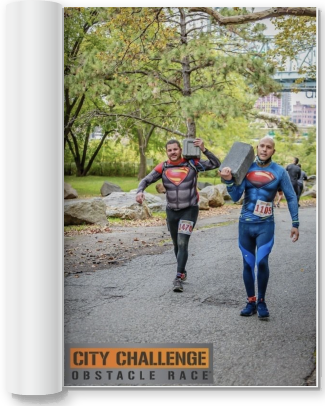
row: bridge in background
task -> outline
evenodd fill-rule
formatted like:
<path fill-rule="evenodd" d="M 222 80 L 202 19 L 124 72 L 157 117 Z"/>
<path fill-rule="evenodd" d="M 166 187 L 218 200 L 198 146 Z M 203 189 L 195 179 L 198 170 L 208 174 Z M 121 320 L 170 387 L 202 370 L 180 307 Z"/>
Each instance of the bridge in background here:
<path fill-rule="evenodd" d="M 273 77 L 277 82 L 281 83 L 282 87 L 282 92 L 290 92 L 294 88 L 301 92 L 305 92 L 307 98 L 311 98 L 315 97 L 316 89 L 316 81 L 313 79 L 305 79 L 304 82 L 296 84 L 296 80 L 302 77 L 298 73 L 293 71 L 294 72 L 277 72 Z"/>
<path fill-rule="evenodd" d="M 273 78 L 282 85 L 282 92 L 289 92 L 293 89 L 296 89 L 301 92 L 305 92 L 307 98 L 311 98 L 315 97 L 316 91 L 316 80 L 313 78 L 306 78 L 298 72 L 300 68 L 314 65 L 316 62 L 316 47 L 310 47 L 310 48 L 298 54 L 294 60 L 288 60 L 286 64 L 285 71 L 277 71 Z M 266 41 L 265 43 L 256 42 L 254 45 L 255 50 L 260 53 L 265 53 L 269 50 L 274 48 L 274 35 L 265 35 Z M 296 83 L 296 79 L 305 78 L 302 83 Z"/>
<path fill-rule="evenodd" d="M 315 78 L 306 78 L 298 72 L 301 67 L 313 66 L 316 62 L 316 47 L 310 47 L 297 55 L 293 61 L 288 59 L 284 71 L 277 71 L 273 78 L 282 85 L 282 92 L 286 93 L 290 92 L 294 89 L 300 92 L 305 92 L 307 98 L 314 98 L 316 94 L 316 82 Z M 265 40 L 263 42 L 259 41 L 256 41 L 250 45 L 249 49 L 260 54 L 275 49 L 274 35 L 264 35 Z M 296 79 L 304 78 L 303 83 L 296 83 Z M 214 7 L 215 10 L 220 11 L 220 7 Z M 278 58 L 278 62 L 281 63 L 280 58 Z"/>

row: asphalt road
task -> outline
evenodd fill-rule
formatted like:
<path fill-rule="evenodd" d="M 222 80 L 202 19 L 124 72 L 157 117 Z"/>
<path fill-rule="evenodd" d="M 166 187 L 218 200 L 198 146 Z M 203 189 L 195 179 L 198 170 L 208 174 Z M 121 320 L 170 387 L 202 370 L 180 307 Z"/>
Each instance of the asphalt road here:
<path fill-rule="evenodd" d="M 246 298 L 242 277 L 242 258 L 237 243 L 238 211 L 216 218 L 201 220 L 191 238 L 188 265 L 188 279 L 184 284 L 184 292 L 175 294 L 172 290 L 172 281 L 175 275 L 176 262 L 172 248 L 161 254 L 138 256 L 122 266 L 89 274 L 81 274 L 79 278 L 65 277 L 65 343 L 153 343 L 213 343 L 214 386 L 287 386 L 303 386 L 315 367 L 315 354 L 317 333 L 316 306 L 317 273 L 316 268 L 316 207 L 305 207 L 300 210 L 300 237 L 298 242 L 292 243 L 290 237 L 291 222 L 288 210 L 283 208 L 276 211 L 275 243 L 270 258 L 270 276 L 266 299 L 270 314 L 269 321 L 260 321 L 256 315 L 247 318 L 238 316 Z"/>

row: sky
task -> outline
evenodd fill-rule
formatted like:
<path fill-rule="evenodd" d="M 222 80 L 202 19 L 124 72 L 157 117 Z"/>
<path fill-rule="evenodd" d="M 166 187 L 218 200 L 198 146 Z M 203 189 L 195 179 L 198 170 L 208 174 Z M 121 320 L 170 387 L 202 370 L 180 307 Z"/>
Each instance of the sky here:
<path fill-rule="evenodd" d="M 300 92 L 298 93 L 291 93 L 291 107 L 296 104 L 297 101 L 300 101 L 300 103 L 305 104 L 317 104 L 317 96 L 314 92 L 314 97 L 310 98 L 307 98 L 305 92 Z M 265 34 L 268 35 L 275 35 L 276 31 L 274 26 L 270 20 L 264 20 L 260 22 L 264 24 L 265 24 L 267 28 L 266 27 Z M 255 7 L 255 11 L 258 11 L 267 9 L 270 7 Z M 310 93 L 309 96 L 311 95 Z"/>
<path fill-rule="evenodd" d="M 309 98 L 306 97 L 304 92 L 299 92 L 298 94 L 292 93 L 291 98 L 291 104 L 292 106 L 296 104 L 298 100 L 301 104 L 313 104 L 313 105 L 317 104 L 317 97 Z"/>

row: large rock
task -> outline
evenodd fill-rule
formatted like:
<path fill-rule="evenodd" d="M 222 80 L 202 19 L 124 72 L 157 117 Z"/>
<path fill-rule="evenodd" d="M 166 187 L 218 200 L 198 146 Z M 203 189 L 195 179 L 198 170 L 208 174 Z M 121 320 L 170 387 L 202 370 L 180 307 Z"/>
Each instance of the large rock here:
<path fill-rule="evenodd" d="M 114 184 L 109 182 L 105 181 L 102 186 L 100 190 L 102 196 L 104 197 L 109 195 L 114 192 L 123 192 L 123 191 L 120 187 L 120 186 Z"/>
<path fill-rule="evenodd" d="M 202 196 L 208 199 L 209 205 L 211 207 L 220 207 L 224 205 L 224 199 L 221 192 L 220 191 L 217 186 L 207 186 L 199 192 L 200 196 Z"/>
<path fill-rule="evenodd" d="M 220 183 L 222 184 L 219 184 L 215 186 L 221 193 L 225 201 L 226 200 L 232 200 L 227 190 L 226 184 Z"/>
<path fill-rule="evenodd" d="M 163 184 L 161 183 L 157 183 L 155 187 L 157 192 L 160 194 L 166 193 L 166 190 Z"/>
<path fill-rule="evenodd" d="M 76 190 L 69 184 L 64 182 L 64 199 L 74 199 L 78 197 L 78 194 Z"/>
<path fill-rule="evenodd" d="M 305 184 L 306 188 L 310 188 L 315 185 L 316 185 L 316 175 L 310 175 L 312 176 L 308 176 L 306 182 L 305 180 Z"/>
<path fill-rule="evenodd" d="M 317 196 L 317 186 L 316 184 L 313 186 L 301 195 L 304 196 L 310 196 L 314 198 L 318 197 Z"/>
<path fill-rule="evenodd" d="M 209 210 L 209 202 L 207 198 L 202 195 L 200 195 L 199 202 L 199 210 Z"/>
<path fill-rule="evenodd" d="M 101 198 L 96 198 L 92 199 L 88 199 L 69 201 L 64 201 L 64 225 L 71 225 L 92 224 L 107 225 L 108 223 L 106 215 L 106 206 Z"/>
<path fill-rule="evenodd" d="M 150 208 L 148 207 L 148 203 L 147 198 L 142 205 L 138 204 L 135 199 L 137 193 L 133 192 L 113 192 L 108 196 L 103 198 L 103 202 L 105 203 L 106 207 L 106 215 L 109 217 L 113 217 L 132 220 L 145 219 L 149 218 L 152 216 Z"/>
<path fill-rule="evenodd" d="M 145 202 L 149 208 L 152 212 L 158 212 L 165 211 L 166 207 L 166 198 L 165 194 L 155 195 L 152 194 L 145 191 L 144 193 L 145 195 Z M 134 194 L 136 194 L 136 189 L 130 191 L 130 193 Z M 135 195 L 134 196 L 134 201 L 135 199 Z"/>
<path fill-rule="evenodd" d="M 152 212 L 158 212 L 165 211 L 167 202 L 166 201 L 166 196 L 163 194 L 159 196 L 155 195 L 145 192 L 145 201 Z"/>
<path fill-rule="evenodd" d="M 207 182 L 202 182 L 198 181 L 197 184 L 198 189 L 201 190 L 208 186 L 214 186 L 211 183 Z"/>

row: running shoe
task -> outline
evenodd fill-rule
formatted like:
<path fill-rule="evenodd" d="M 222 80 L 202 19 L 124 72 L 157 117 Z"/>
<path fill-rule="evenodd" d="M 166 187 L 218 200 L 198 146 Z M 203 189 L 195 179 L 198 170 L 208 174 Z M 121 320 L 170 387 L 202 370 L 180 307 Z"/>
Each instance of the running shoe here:
<path fill-rule="evenodd" d="M 257 306 L 258 317 L 263 320 L 269 317 L 269 312 L 267 308 L 266 303 L 265 304 L 264 300 L 259 300 Z"/>
<path fill-rule="evenodd" d="M 243 316 L 247 317 L 256 314 L 256 302 L 247 302 L 246 307 L 241 310 L 240 315 Z"/>
<path fill-rule="evenodd" d="M 183 286 L 181 278 L 175 278 L 175 280 L 173 282 L 174 288 L 173 286 L 173 291 L 176 292 L 183 292 Z"/>
<path fill-rule="evenodd" d="M 182 282 L 186 281 L 187 279 L 187 271 L 183 271 L 185 272 L 180 274 L 182 275 L 180 277 Z"/>

